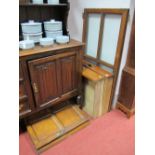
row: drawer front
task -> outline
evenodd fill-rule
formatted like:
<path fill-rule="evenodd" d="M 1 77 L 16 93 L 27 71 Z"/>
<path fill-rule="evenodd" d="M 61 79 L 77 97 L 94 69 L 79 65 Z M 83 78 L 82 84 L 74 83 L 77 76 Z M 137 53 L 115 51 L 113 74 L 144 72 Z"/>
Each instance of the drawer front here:
<path fill-rule="evenodd" d="M 19 111 L 20 117 L 25 115 L 31 112 L 33 109 L 34 108 L 32 95 L 31 92 L 30 83 L 27 76 L 29 75 L 25 73 L 27 73 L 26 71 L 27 67 L 26 69 L 26 63 L 24 66 L 24 62 L 20 62 L 19 67 Z"/>

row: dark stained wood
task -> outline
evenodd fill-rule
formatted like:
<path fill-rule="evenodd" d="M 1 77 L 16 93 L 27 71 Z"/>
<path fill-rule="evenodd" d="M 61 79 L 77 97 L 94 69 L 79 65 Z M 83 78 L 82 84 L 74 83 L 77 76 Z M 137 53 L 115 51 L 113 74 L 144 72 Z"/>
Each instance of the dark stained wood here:
<path fill-rule="evenodd" d="M 54 57 L 50 56 L 52 57 L 43 58 L 35 60 L 29 62 L 29 66 L 30 72 L 34 95 L 35 95 L 35 100 L 38 107 L 42 107 L 48 104 L 52 104 L 52 101 L 56 100 L 59 96 L 58 95 L 58 83 L 59 81 L 57 79 L 57 70 L 56 61 L 55 57 Z"/>
<path fill-rule="evenodd" d="M 129 109 L 131 109 L 134 103 L 135 89 L 135 77 L 131 74 L 125 71 L 123 71 L 122 76 L 120 87 L 119 95 L 118 100 L 120 102 L 124 104 L 122 105 L 124 105 Z"/>
<path fill-rule="evenodd" d="M 35 90 L 36 88 L 33 90 L 34 92 L 37 105 L 41 106 L 42 108 L 44 105 L 51 104 L 55 100 L 56 100 L 62 95 L 71 91 L 75 89 L 75 77 L 77 72 L 75 69 L 76 62 L 74 56 L 75 58 L 75 52 L 69 52 L 71 53 L 60 54 L 30 61 L 29 64 L 30 71 L 31 75 L 32 85 L 37 85 L 33 87 L 37 87 L 37 91 Z M 60 62 L 60 66 L 59 64 L 59 60 Z"/>
<path fill-rule="evenodd" d="M 31 85 L 31 90 L 34 97 L 35 103 L 33 104 L 34 106 L 34 110 L 32 110 L 25 114 L 24 117 L 28 117 L 31 115 L 35 115 L 43 110 L 45 110 L 52 107 L 56 107 L 58 106 L 63 102 L 69 99 L 77 96 L 82 94 L 81 88 L 82 64 L 83 50 L 83 46 L 84 44 L 72 40 L 72 43 L 71 43 L 64 45 L 57 45 L 54 47 L 47 47 L 39 49 L 38 48 L 30 50 L 24 50 L 20 52 L 24 54 L 24 55 L 20 56 L 20 61 L 26 64 L 26 70 L 28 67 L 29 73 L 26 74 L 30 78 L 29 85 Z M 20 77 L 20 82 L 22 85 L 23 81 L 23 77 Z"/>
<path fill-rule="evenodd" d="M 32 92 L 30 86 L 29 80 L 27 72 L 27 69 L 24 63 L 25 62 L 20 62 L 19 67 L 19 81 L 20 79 L 19 84 L 19 108 L 20 118 L 21 118 L 26 114 L 31 112 L 31 110 L 32 112 L 34 108 L 34 104 L 32 96 Z"/>
<path fill-rule="evenodd" d="M 78 74 L 76 73 L 78 73 L 76 69 L 77 69 L 76 53 L 73 53 L 74 55 L 67 57 L 62 58 L 60 59 L 61 69 L 60 67 L 61 71 L 61 73 L 62 81 L 61 79 L 62 85 L 62 94 L 68 93 L 69 92 L 77 88 L 77 78 Z"/>
<path fill-rule="evenodd" d="M 32 20 L 36 21 L 41 22 L 53 19 L 57 20 L 62 21 L 63 25 L 63 34 L 68 35 L 69 35 L 68 29 L 67 26 L 67 22 L 69 9 L 70 9 L 68 0 L 61 0 L 59 5 L 51 5 L 47 4 L 47 0 L 45 4 L 33 4 L 28 2 L 28 0 L 22 0 L 20 1 L 25 1 L 20 3 L 19 4 L 19 24 L 23 22 L 27 22 L 28 20 Z M 19 35 L 20 40 L 22 40 L 22 36 L 21 25 L 18 27 L 20 28 Z M 42 35 L 45 36 L 45 34 Z"/>

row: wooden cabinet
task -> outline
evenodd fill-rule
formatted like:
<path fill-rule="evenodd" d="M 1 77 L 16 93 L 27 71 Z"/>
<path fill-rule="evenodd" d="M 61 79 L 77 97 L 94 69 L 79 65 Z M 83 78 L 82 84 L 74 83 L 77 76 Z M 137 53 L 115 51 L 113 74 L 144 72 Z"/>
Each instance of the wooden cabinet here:
<path fill-rule="evenodd" d="M 20 51 L 20 93 L 19 91 L 20 97 L 20 116 L 24 117 L 43 110 L 60 103 L 73 97 L 80 96 L 82 92 L 81 89 L 81 84 L 82 62 L 82 54 L 83 44 L 76 41 L 71 40 L 69 44 L 63 45 L 56 45 L 53 47 L 45 47 L 45 48 L 38 46 L 30 50 Z"/>

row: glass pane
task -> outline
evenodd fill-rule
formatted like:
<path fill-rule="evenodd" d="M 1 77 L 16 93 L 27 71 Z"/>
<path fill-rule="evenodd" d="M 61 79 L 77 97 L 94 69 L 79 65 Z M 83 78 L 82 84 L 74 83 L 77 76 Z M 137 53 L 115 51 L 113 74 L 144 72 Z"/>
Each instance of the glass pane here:
<path fill-rule="evenodd" d="M 101 51 L 101 57 L 100 59 L 105 61 L 113 65 L 115 60 L 115 56 L 116 52 L 118 39 L 119 35 L 119 33 L 121 22 L 121 15 L 106 15 L 105 18 L 104 23 L 102 44 Z"/>
<path fill-rule="evenodd" d="M 92 14 L 88 15 L 88 21 L 87 25 L 88 25 L 87 30 L 87 34 L 86 49 L 86 54 L 96 58 L 97 54 L 98 42 L 100 27 L 100 25 L 101 15 L 99 14 Z"/>

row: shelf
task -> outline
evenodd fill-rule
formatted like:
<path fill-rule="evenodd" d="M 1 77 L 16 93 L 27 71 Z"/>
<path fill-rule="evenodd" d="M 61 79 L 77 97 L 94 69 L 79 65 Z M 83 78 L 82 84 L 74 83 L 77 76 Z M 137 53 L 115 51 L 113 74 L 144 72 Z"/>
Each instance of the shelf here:
<path fill-rule="evenodd" d="M 40 4 L 34 4 L 31 3 L 27 4 L 19 4 L 19 6 L 30 7 L 28 6 L 37 7 L 35 6 L 42 7 L 49 7 L 62 6 L 68 6 L 68 4 L 67 3 L 53 4 L 46 4 L 48 3 Z"/>

